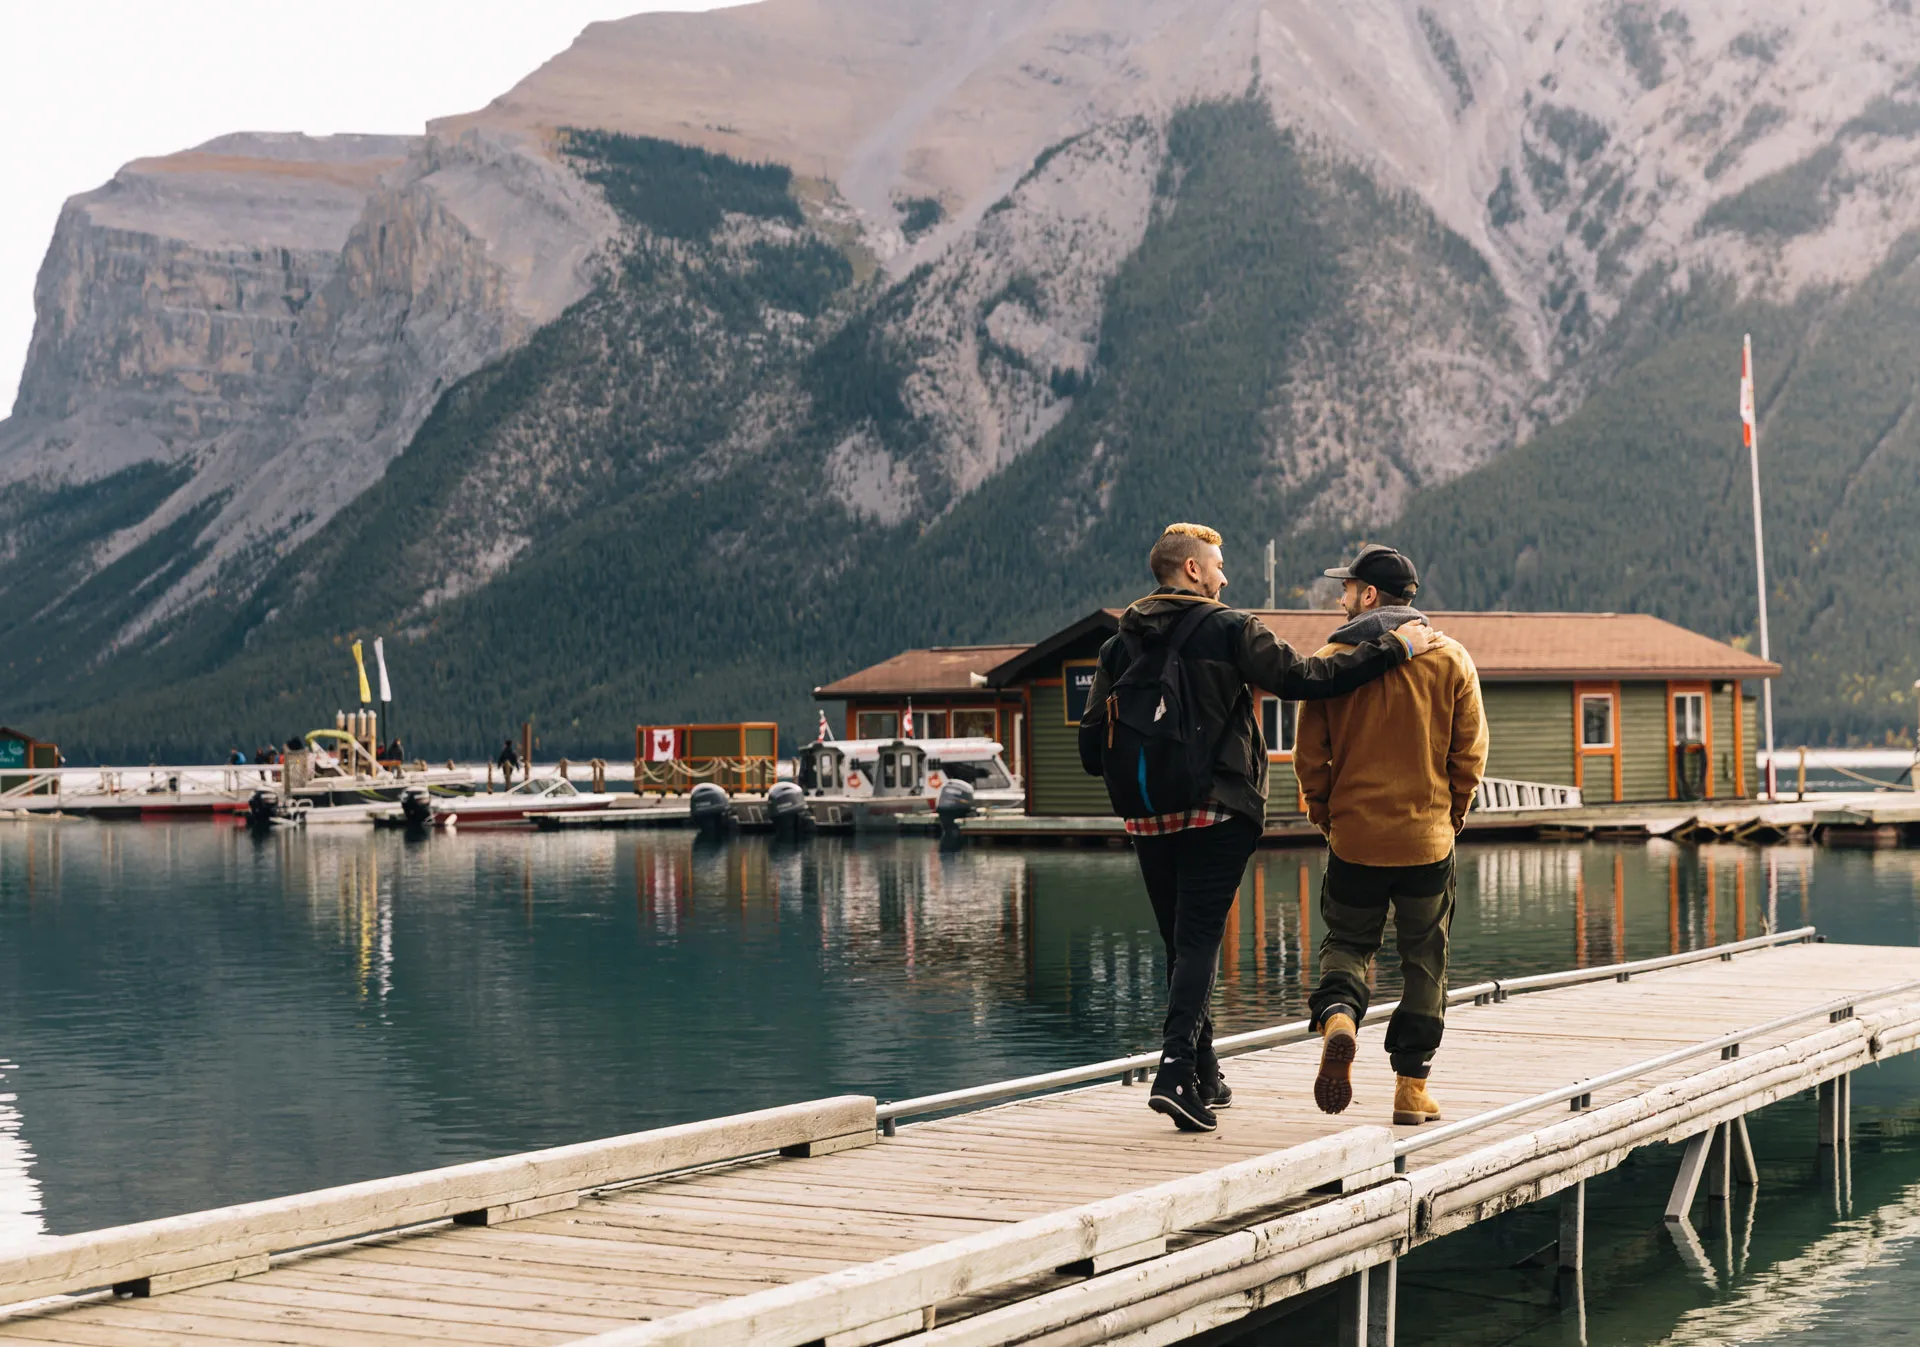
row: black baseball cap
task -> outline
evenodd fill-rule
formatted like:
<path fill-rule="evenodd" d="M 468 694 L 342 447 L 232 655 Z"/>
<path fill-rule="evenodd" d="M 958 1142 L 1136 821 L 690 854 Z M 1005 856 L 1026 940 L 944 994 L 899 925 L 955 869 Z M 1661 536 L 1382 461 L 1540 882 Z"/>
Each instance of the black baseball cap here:
<path fill-rule="evenodd" d="M 1343 580 L 1350 579 L 1374 586 L 1391 595 L 1408 598 L 1418 589 L 1418 572 L 1410 560 L 1393 548 L 1378 544 L 1368 544 L 1362 548 L 1349 565 L 1324 571 L 1326 577 Z"/>

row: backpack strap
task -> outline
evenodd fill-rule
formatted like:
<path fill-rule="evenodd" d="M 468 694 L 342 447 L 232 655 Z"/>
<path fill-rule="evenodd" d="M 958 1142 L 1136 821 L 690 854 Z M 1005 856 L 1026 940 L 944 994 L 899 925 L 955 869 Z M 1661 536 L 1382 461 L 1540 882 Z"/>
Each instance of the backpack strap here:
<path fill-rule="evenodd" d="M 1171 631 L 1167 644 L 1167 650 L 1170 655 L 1178 652 L 1210 613 L 1218 608 L 1224 612 L 1224 606 L 1196 604 L 1194 611 L 1186 615 Z"/>

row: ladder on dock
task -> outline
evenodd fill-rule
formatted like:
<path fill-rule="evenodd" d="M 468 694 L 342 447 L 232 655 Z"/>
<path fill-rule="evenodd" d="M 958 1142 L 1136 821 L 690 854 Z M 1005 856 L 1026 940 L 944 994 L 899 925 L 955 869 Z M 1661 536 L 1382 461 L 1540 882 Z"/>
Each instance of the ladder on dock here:
<path fill-rule="evenodd" d="M 1920 949 L 1825 945 L 1808 928 L 1669 957 L 1460 987 L 1434 1077 L 1447 1121 L 1390 1129 L 1391 1071 L 1374 1035 L 1364 1032 L 1351 1111 L 1322 1116 L 1309 1098 L 1318 1047 L 1302 1023 L 1223 1038 L 1236 1096 L 1214 1135 L 1179 1134 L 1143 1106 L 1149 1054 L 883 1105 L 866 1096 L 841 1097 L 0 1249 L 0 1341 L 87 1344 L 545 1344 L 985 1347 L 1005 1343 L 1171 1343 L 1333 1286 L 1341 1297 L 1343 1342 L 1392 1344 L 1398 1258 L 1413 1248 L 1520 1205 L 1559 1195 L 1560 1260 L 1578 1304 L 1586 1181 L 1648 1145 L 1684 1144 L 1668 1215 L 1683 1257 L 1698 1187 L 1714 1201 L 1752 1173 L 1744 1116 L 1793 1093 L 1820 1092 L 1820 1145 L 1846 1146 L 1850 1072 L 1920 1045 Z"/>

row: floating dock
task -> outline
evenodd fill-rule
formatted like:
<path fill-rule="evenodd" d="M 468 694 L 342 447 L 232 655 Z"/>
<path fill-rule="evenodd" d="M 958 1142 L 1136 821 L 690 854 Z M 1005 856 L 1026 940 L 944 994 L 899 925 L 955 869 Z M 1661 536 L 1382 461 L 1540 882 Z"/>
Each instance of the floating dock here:
<path fill-rule="evenodd" d="M 1433 1082 L 1447 1119 L 1421 1127 L 1386 1128 L 1393 1085 L 1377 1027 L 1390 1005 L 1369 1014 L 1349 1112 L 1329 1118 L 1310 1103 L 1317 1045 L 1299 1023 L 1222 1039 L 1236 1098 L 1214 1135 L 1181 1134 L 1144 1106 L 1151 1054 L 890 1104 L 852 1095 L 73 1236 L 52 1237 L 0 1252 L 0 1305 L 42 1298 L 0 1316 L 0 1340 L 76 1344 L 592 1344 L 596 1347 L 686 1347 L 1167 1343 L 1272 1312 L 1325 1287 L 1339 1294 L 1343 1343 L 1393 1343 L 1398 1261 L 1408 1250 L 1525 1203 L 1559 1202 L 1561 1285 L 1570 1326 L 1583 1324 L 1584 1183 L 1643 1147 L 1678 1143 L 1667 1223 L 1679 1259 L 1703 1257 L 1689 1212 L 1756 1181 L 1744 1115 L 1795 1093 L 1818 1092 L 1820 1126 L 1805 1144 L 1838 1149 L 1833 1174 L 1845 1174 L 1851 1072 L 1920 1045 L 1920 949 L 1824 945 L 1805 929 L 1666 958 L 1461 987 Z"/>
<path fill-rule="evenodd" d="M 1920 794 L 1902 790 L 1811 794 L 1800 800 L 1742 799 L 1724 802 L 1677 803 L 1668 801 L 1593 804 L 1567 809 L 1473 810 L 1466 819 L 1467 838 L 1521 837 L 1547 841 L 1577 839 L 1771 842 L 1815 840 L 1842 845 L 1893 845 L 1920 840 Z M 1125 845 L 1124 826 L 1116 816 L 1010 816 L 964 819 L 958 827 L 967 839 L 989 844 Z M 1324 837 L 1299 814 L 1268 818 L 1261 843 L 1272 846 L 1321 845 Z"/>

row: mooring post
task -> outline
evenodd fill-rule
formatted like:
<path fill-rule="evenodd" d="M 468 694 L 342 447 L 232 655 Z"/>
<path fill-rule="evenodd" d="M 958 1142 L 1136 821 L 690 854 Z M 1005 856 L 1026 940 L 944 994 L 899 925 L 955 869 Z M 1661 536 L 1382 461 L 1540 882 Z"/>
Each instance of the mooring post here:
<path fill-rule="evenodd" d="M 1563 1189 L 1560 1197 L 1557 1292 L 1560 1303 L 1566 1340 L 1583 1346 L 1586 1342 L 1586 1320 L 1584 1302 L 1584 1230 L 1586 1206 L 1585 1180 Z"/>
<path fill-rule="evenodd" d="M 1739 1184 L 1756 1188 L 1760 1176 L 1744 1114 L 1743 1115 L 1732 1121 L 1735 1177 Z"/>
<path fill-rule="evenodd" d="M 1580 1274 L 1584 1267 L 1584 1226 L 1586 1206 L 1585 1180 L 1581 1180 L 1562 1191 L 1560 1202 L 1558 1265 L 1562 1273 Z"/>
<path fill-rule="evenodd" d="M 1730 1124 L 1722 1123 L 1713 1128 L 1707 1164 L 1708 1197 L 1710 1202 L 1723 1203 L 1727 1201 L 1732 1187 L 1731 1153 L 1733 1149 Z"/>
<path fill-rule="evenodd" d="M 1844 1144 L 1850 1133 L 1850 1074 L 1843 1074 L 1818 1085 L 1817 1090 L 1819 1109 L 1819 1128 L 1818 1143 L 1821 1148 L 1834 1148 Z"/>
<path fill-rule="evenodd" d="M 1363 1268 L 1340 1280 L 1338 1288 L 1339 1347 L 1370 1347 L 1368 1323 L 1369 1299 L 1369 1270 Z"/>
<path fill-rule="evenodd" d="M 1368 1271 L 1368 1306 L 1366 1328 L 1366 1347 L 1394 1347 L 1397 1319 L 1397 1257 L 1393 1257 Z"/>

